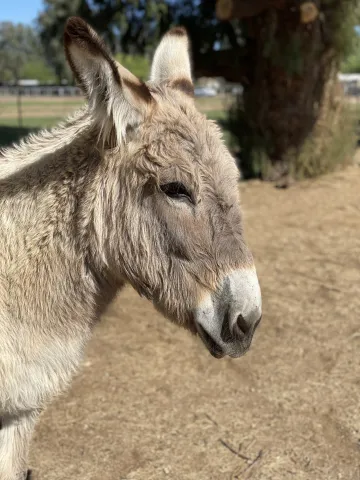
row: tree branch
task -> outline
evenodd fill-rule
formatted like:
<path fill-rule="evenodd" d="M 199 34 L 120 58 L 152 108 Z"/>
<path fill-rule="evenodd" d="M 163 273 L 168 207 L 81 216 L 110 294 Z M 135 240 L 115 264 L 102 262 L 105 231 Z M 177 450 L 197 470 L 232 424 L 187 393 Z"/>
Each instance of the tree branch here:
<path fill-rule="evenodd" d="M 255 16 L 272 7 L 277 8 L 284 8 L 286 0 L 217 0 L 216 9 L 216 14 L 219 19 L 224 21 L 229 20 L 236 18 L 238 19 Z"/>

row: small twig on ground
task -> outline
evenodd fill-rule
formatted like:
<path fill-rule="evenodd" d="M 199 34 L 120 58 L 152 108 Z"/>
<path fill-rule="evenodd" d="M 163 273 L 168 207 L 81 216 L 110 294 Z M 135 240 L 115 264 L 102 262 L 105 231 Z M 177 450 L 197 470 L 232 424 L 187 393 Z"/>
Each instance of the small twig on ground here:
<path fill-rule="evenodd" d="M 204 413 L 205 417 L 209 419 L 214 425 L 218 427 L 219 426 L 218 424 L 209 414 L 205 413 L 205 415 Z"/>
<path fill-rule="evenodd" d="M 261 458 L 263 455 L 263 450 L 260 450 L 258 454 L 254 460 L 252 460 L 250 464 L 244 469 L 242 473 L 244 473 L 254 466 L 254 464 L 258 462 Z"/>
<path fill-rule="evenodd" d="M 235 455 L 242 459 L 247 461 L 248 462 L 252 462 L 252 459 L 249 457 L 238 452 L 222 439 L 219 439 L 220 443 L 225 447 L 231 452 Z"/>

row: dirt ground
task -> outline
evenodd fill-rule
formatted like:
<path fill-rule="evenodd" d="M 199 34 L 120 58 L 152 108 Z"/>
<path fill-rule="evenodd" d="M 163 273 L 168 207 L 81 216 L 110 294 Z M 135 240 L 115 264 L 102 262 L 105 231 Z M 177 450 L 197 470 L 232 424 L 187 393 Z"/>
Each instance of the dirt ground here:
<path fill-rule="evenodd" d="M 89 346 L 83 368 L 69 392 L 57 400 L 42 417 L 33 445 L 31 463 L 37 480 L 66 480 L 236 480 L 360 480 L 360 168 L 352 167 L 346 171 L 295 185 L 287 190 L 279 190 L 270 185 L 253 182 L 241 185 L 246 237 L 254 252 L 263 293 L 263 320 L 249 353 L 241 359 L 213 359 L 199 341 L 162 318 L 147 301 L 141 299 L 130 289 L 125 290 L 108 311 Z"/>

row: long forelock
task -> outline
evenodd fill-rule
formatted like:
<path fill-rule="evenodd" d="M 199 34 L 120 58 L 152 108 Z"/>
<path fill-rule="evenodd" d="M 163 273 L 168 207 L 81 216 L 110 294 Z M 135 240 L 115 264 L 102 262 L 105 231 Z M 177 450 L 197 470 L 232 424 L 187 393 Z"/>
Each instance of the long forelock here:
<path fill-rule="evenodd" d="M 223 141 L 221 130 L 216 122 L 208 119 L 205 115 L 197 110 L 193 102 L 188 100 L 184 94 L 175 91 L 171 88 L 161 86 L 156 88 L 152 86 L 152 93 L 156 99 L 158 104 L 157 110 L 150 122 L 144 126 L 141 140 L 151 153 L 155 163 L 161 158 L 169 165 L 177 161 L 185 167 L 183 160 L 189 157 L 189 161 L 196 163 L 202 168 L 210 169 L 218 162 L 226 162 L 225 157 L 229 155 Z"/>

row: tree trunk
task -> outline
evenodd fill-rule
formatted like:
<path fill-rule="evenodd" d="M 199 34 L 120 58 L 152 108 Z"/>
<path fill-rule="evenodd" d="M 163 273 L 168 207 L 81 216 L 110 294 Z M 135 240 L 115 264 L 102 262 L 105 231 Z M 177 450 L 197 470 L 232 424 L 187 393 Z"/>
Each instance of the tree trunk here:
<path fill-rule="evenodd" d="M 319 123 L 328 130 L 338 121 L 341 104 L 337 75 L 339 62 L 338 55 L 327 35 L 325 19 L 320 14 L 322 1 L 302 2 L 295 0 L 287 0 L 282 8 L 270 8 L 255 16 L 242 18 L 241 24 L 247 38 L 248 55 L 247 60 L 250 66 L 247 82 L 243 83 L 244 89 L 242 104 L 234 107 L 241 119 L 236 130 L 235 121 L 232 129 L 239 137 L 239 145 L 247 144 L 243 150 L 242 162 L 247 164 L 248 174 L 260 174 L 264 179 L 275 180 L 291 174 L 297 154 L 301 149 L 306 139 L 319 132 L 319 137 L 325 132 L 317 127 Z M 255 161 L 250 156 L 262 149 L 262 166 L 257 166 L 258 172 L 252 172 L 250 163 Z M 244 0 L 229 0 L 236 4 L 238 13 Z"/>
<path fill-rule="evenodd" d="M 258 61 L 254 69 L 251 84 L 245 89 L 244 104 L 250 120 L 261 135 L 268 140 L 267 152 L 272 167 L 264 174 L 267 178 L 272 179 L 288 174 L 290 166 L 287 158 L 288 152 L 300 149 L 306 139 L 313 130 L 321 114 L 322 109 L 329 110 L 328 102 L 331 100 L 332 94 L 325 95 L 326 90 L 331 91 L 337 88 L 337 58 L 332 48 L 327 46 L 324 39 L 320 20 L 306 24 L 299 22 L 298 10 L 285 9 L 283 10 L 269 10 L 259 17 L 249 19 L 248 26 L 251 31 Z"/>

